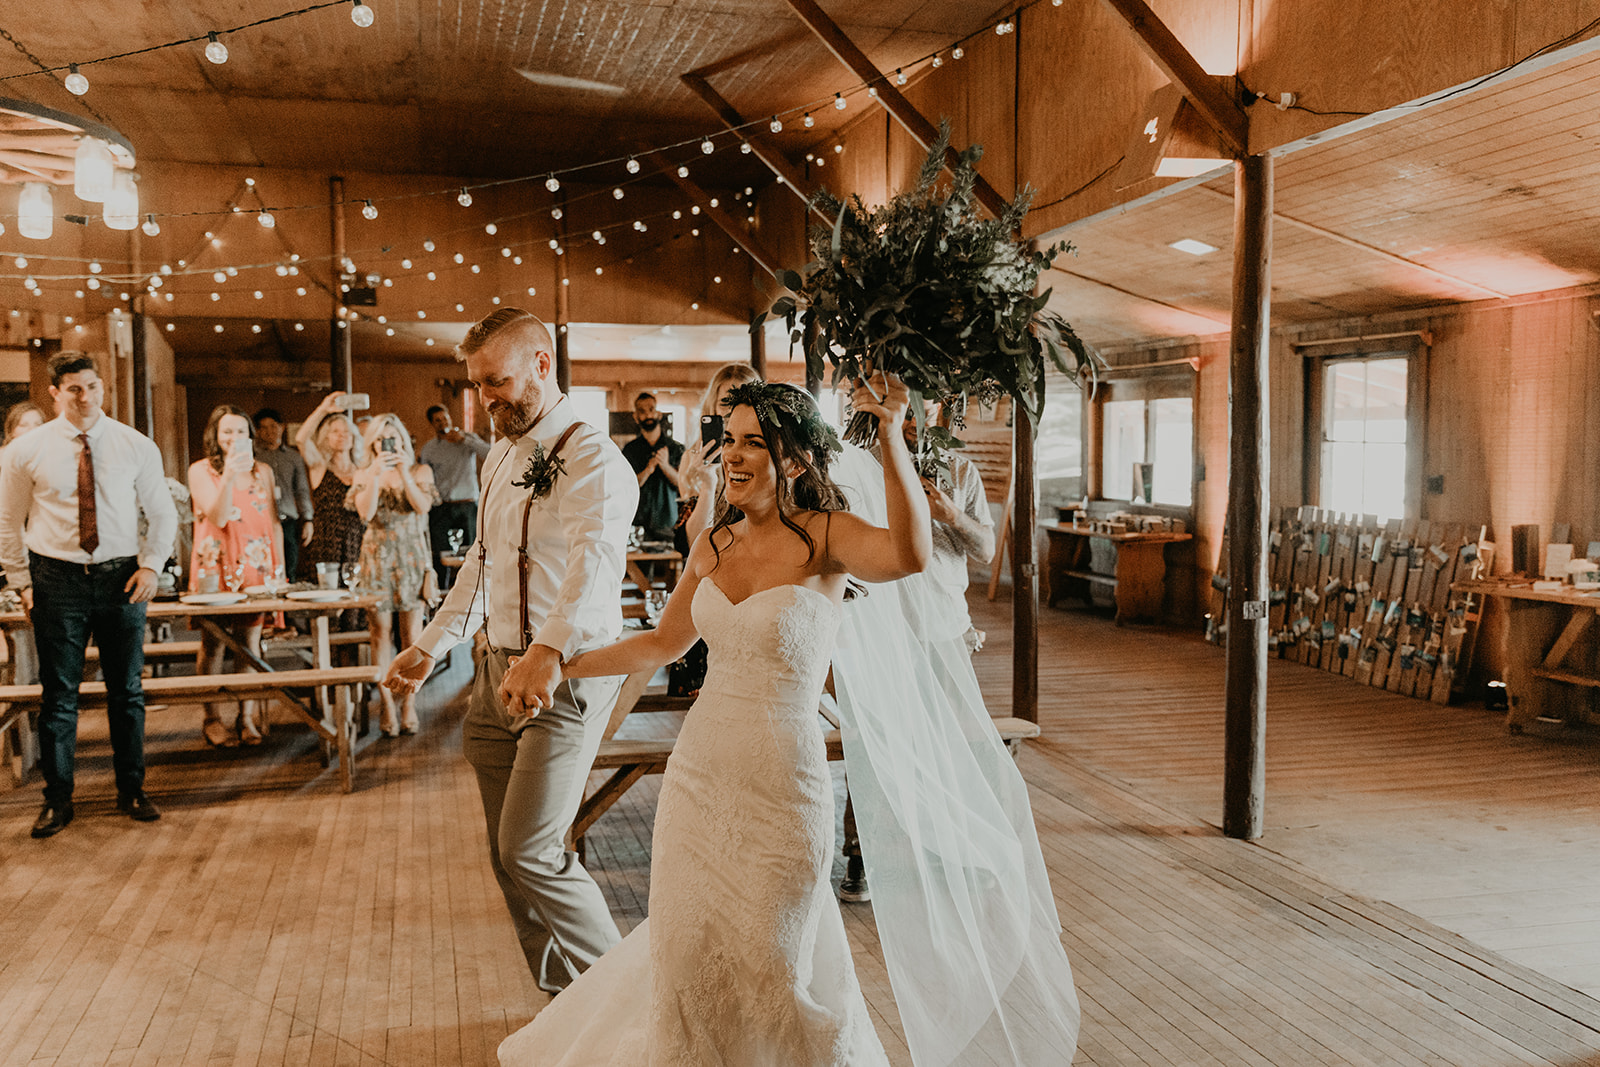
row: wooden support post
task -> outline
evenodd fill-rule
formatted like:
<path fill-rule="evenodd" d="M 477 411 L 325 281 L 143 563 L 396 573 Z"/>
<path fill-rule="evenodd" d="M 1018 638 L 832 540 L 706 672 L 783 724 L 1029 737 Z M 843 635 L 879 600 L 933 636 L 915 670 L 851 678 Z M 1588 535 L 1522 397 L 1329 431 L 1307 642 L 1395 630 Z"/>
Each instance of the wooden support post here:
<path fill-rule="evenodd" d="M 1250 841 L 1263 833 L 1267 662 L 1267 550 L 1269 452 L 1267 371 L 1270 324 L 1270 276 L 1273 194 L 1273 160 L 1266 156 L 1248 156 L 1236 167 L 1232 336 L 1230 350 L 1230 475 L 1227 517 L 1229 584 L 1225 698 L 1224 835 Z"/>
<path fill-rule="evenodd" d="M 876 90 L 878 100 L 888 112 L 925 151 L 938 137 L 937 128 L 912 105 L 897 88 L 850 39 L 834 21 L 812 0 L 786 0 L 831 52 L 865 84 Z M 981 205 L 998 218 L 1004 213 L 1007 202 L 981 175 L 977 175 L 973 190 Z M 952 147 L 946 150 L 946 166 L 953 170 L 959 160 L 959 152 Z"/>
<path fill-rule="evenodd" d="M 552 330 L 554 345 L 555 369 L 558 388 L 562 393 L 570 393 L 571 371 L 569 348 L 569 299 L 570 281 L 566 255 L 556 255 L 556 321 Z M 566 241 L 565 207 L 566 199 L 564 191 L 560 199 L 563 210 L 563 219 L 557 221 L 557 238 L 564 248 Z"/>
<path fill-rule="evenodd" d="M 1035 543 L 1037 524 L 1034 427 L 1028 414 L 1013 404 L 1013 514 L 1011 522 L 1013 570 L 1013 717 L 1038 723 L 1038 585 Z"/>
<path fill-rule="evenodd" d="M 344 190 L 342 176 L 333 176 L 329 178 L 330 230 L 330 291 L 331 303 L 329 324 L 330 376 L 332 387 L 335 391 L 353 392 L 353 372 L 350 330 L 343 314 L 344 309 L 340 279 L 344 272 L 343 261 L 345 257 Z"/>
<path fill-rule="evenodd" d="M 750 332 L 751 365 L 761 379 L 765 380 L 767 376 L 767 360 L 766 337 L 764 328 L 757 328 Z M 751 312 L 751 318 L 755 318 L 755 311 Z"/>

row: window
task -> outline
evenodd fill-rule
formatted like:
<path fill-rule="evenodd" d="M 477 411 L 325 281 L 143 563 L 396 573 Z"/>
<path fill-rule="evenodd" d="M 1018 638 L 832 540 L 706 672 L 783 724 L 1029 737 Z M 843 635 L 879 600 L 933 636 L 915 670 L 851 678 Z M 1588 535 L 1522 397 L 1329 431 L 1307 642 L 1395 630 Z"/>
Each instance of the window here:
<path fill-rule="evenodd" d="M 1035 466 L 1040 486 L 1040 503 L 1047 507 L 1059 507 L 1078 502 L 1084 496 L 1083 423 L 1083 395 L 1075 380 L 1051 368 L 1047 371 L 1045 391 L 1046 402 L 1036 438 Z"/>
<path fill-rule="evenodd" d="M 1404 357 L 1326 360 L 1321 366 L 1322 410 L 1319 462 L 1319 505 L 1333 511 L 1395 518 L 1404 516 L 1407 467 L 1407 401 L 1408 360 Z"/>
<path fill-rule="evenodd" d="M 1152 378 L 1103 384 L 1100 411 L 1101 446 L 1100 495 L 1106 499 L 1184 508 L 1192 505 L 1194 468 L 1193 378 Z"/>
<path fill-rule="evenodd" d="M 607 392 L 604 388 L 575 386 L 569 390 L 568 394 L 578 419 L 598 428 L 605 429 L 609 426 L 609 413 L 607 399 Z"/>

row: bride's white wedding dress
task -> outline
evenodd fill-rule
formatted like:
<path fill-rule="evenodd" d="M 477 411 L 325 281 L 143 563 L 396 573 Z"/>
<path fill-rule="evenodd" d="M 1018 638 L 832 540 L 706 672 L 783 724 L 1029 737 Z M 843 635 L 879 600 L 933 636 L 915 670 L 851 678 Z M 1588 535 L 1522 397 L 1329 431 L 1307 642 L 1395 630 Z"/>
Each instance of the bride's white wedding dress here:
<path fill-rule="evenodd" d="M 829 880 L 834 849 L 834 791 L 816 710 L 839 625 L 839 606 L 818 591 L 790 584 L 766 589 L 734 604 L 709 577 L 700 582 L 692 604 L 693 619 L 709 650 L 707 677 L 673 750 L 660 794 L 653 838 L 648 919 L 499 1048 L 501 1063 L 510 1067 L 877 1067 L 888 1063 L 857 983 L 839 908 Z"/>

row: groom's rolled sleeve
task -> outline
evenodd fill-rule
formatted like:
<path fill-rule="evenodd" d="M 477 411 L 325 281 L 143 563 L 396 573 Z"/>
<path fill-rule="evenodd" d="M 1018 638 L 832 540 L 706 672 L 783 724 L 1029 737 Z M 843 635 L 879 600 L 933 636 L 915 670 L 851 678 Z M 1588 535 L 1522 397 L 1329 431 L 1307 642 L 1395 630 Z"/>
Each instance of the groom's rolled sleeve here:
<path fill-rule="evenodd" d="M 533 643 L 554 648 L 564 660 L 581 649 L 616 637 L 621 628 L 621 585 L 625 569 L 627 539 L 638 498 L 637 479 L 620 452 L 596 435 L 572 451 L 563 489 L 558 487 L 558 515 L 567 546 L 566 565 L 554 603 L 533 638 Z"/>

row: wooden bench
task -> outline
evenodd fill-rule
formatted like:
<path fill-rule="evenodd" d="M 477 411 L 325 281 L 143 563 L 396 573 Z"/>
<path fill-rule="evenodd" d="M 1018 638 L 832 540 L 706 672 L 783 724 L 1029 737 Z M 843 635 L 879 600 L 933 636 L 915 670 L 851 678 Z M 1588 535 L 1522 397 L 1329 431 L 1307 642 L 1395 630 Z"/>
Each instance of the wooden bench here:
<path fill-rule="evenodd" d="M 663 773 L 675 744 L 675 739 L 619 739 L 612 737 L 602 742 L 593 766 L 597 770 L 612 770 L 613 774 L 582 802 L 569 836 L 572 847 L 582 855 L 583 838 L 589 828 L 635 784 L 646 775 Z M 1022 740 L 1038 737 L 1041 732 L 1038 724 L 1014 717 L 999 717 L 991 719 L 1002 741 L 1014 756 L 1019 750 Z M 844 759 L 840 730 L 832 727 L 823 734 L 828 760 L 833 761 Z"/>
<path fill-rule="evenodd" d="M 284 699 L 306 719 L 321 738 L 324 766 L 337 755 L 344 792 L 353 791 L 354 700 L 351 692 L 357 686 L 377 684 L 382 674 L 376 666 L 357 666 L 152 678 L 141 681 L 146 702 L 223 701 L 272 695 Z M 41 685 L 0 685 L 0 733 L 22 716 L 38 710 L 42 701 Z M 79 686 L 79 708 L 106 706 L 106 683 L 94 680 Z"/>

